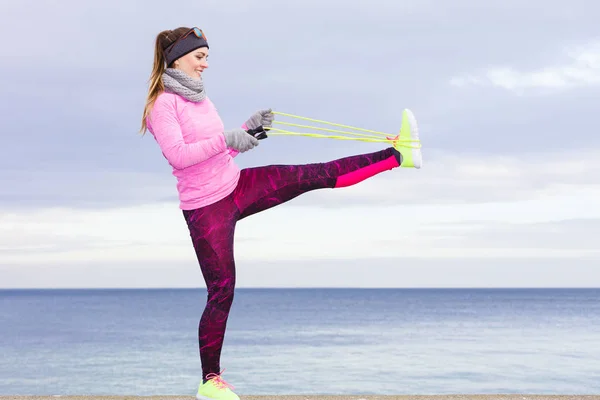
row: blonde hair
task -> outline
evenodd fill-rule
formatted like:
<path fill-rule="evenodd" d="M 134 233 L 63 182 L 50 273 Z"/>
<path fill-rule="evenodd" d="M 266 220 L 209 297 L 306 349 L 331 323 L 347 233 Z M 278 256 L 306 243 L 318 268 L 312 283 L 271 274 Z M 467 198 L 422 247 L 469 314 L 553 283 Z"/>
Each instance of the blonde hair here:
<path fill-rule="evenodd" d="M 166 66 L 166 60 L 164 56 L 164 50 L 173 43 L 181 36 L 187 32 L 191 28 L 184 27 L 180 27 L 174 30 L 166 30 L 159 33 L 156 38 L 155 43 L 153 68 L 150 75 L 148 92 L 142 118 L 140 133 L 144 134 L 147 129 L 146 120 L 152 109 L 152 107 L 156 99 L 164 89 L 162 78 L 163 73 L 168 66 Z"/>

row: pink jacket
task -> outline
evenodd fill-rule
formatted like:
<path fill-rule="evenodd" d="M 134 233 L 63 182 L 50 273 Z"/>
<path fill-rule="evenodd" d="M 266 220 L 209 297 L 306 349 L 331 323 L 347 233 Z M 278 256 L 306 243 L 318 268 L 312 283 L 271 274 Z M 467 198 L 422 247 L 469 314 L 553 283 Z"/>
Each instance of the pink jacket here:
<path fill-rule="evenodd" d="M 238 153 L 235 149 L 227 148 L 223 134 L 224 125 L 213 103 L 207 98 L 200 103 L 191 102 L 176 94 L 164 92 L 159 95 L 147 120 L 148 129 L 153 135 L 166 159 L 173 168 L 173 174 L 177 179 L 177 186 L 181 209 L 188 210 L 211 204 L 229 195 L 236 187 L 241 172 L 233 159 Z"/>

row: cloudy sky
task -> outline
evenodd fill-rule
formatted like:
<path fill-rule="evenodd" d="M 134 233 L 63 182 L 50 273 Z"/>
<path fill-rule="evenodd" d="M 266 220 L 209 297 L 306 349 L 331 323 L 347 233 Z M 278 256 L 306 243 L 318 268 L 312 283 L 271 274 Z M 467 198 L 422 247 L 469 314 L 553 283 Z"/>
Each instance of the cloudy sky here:
<path fill-rule="evenodd" d="M 204 287 L 177 198 L 175 177 L 151 135 L 138 135 L 157 32 L 183 25 L 202 27 L 211 44 L 210 66 L 204 77 L 207 90 L 227 127 L 237 127 L 256 110 L 265 108 L 388 132 L 398 131 L 402 108 L 412 108 L 420 123 L 425 164 L 422 170 L 394 170 L 351 188 L 314 192 L 238 224 L 236 247 L 239 287 L 308 286 L 401 287 L 477 287 L 599 286 L 600 282 L 600 127 L 597 108 L 600 92 L 600 5 L 592 1 L 433 0 L 429 1 L 285 1 L 265 0 L 181 2 L 133 1 L 12 0 L 0 2 L 1 66 L 0 131 L 0 287 Z M 240 166 L 323 161 L 382 148 L 381 144 L 278 136 L 262 142 L 258 149 L 235 158 Z"/>

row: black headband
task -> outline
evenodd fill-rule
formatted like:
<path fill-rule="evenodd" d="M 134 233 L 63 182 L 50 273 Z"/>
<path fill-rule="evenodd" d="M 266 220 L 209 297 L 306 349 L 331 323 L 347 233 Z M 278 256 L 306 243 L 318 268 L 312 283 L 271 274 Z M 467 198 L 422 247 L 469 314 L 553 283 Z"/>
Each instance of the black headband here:
<path fill-rule="evenodd" d="M 178 40 L 164 50 L 166 61 L 167 66 L 170 66 L 172 62 L 189 53 L 199 48 L 204 47 L 209 48 L 208 44 L 204 34 L 199 37 L 195 33 L 188 32 L 187 36 L 180 40 Z"/>

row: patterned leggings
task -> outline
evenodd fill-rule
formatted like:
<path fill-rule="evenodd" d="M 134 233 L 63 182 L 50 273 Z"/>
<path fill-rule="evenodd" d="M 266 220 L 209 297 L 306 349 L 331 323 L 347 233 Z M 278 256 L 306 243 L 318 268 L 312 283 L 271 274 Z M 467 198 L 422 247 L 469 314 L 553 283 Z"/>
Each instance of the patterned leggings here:
<path fill-rule="evenodd" d="M 286 202 L 302 194 L 316 189 L 344 187 L 353 185 L 386 170 L 390 170 L 399 166 L 401 158 L 399 154 L 393 147 L 381 151 L 348 157 L 324 163 L 300 165 L 273 165 L 254 168 L 243 169 L 236 189 L 227 197 L 213 204 L 194 210 L 184 210 L 183 212 L 208 291 L 207 303 L 199 323 L 198 334 L 199 345 L 204 381 L 209 373 L 220 374 L 220 358 L 229 312 L 233 301 L 236 275 L 234 256 L 234 232 L 237 221 L 256 213 Z"/>

